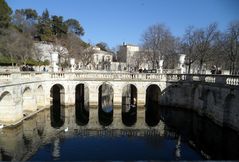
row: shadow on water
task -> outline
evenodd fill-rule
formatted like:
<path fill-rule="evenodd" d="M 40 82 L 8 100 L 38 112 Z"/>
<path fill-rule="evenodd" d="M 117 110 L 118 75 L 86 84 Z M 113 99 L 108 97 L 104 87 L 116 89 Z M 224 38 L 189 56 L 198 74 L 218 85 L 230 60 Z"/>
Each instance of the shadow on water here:
<path fill-rule="evenodd" d="M 75 109 L 76 123 L 81 126 L 86 125 L 89 121 L 89 110 L 88 93 L 88 88 L 83 85 L 85 84 L 80 84 L 76 86 L 75 97 Z"/>
<path fill-rule="evenodd" d="M 165 132 L 176 132 L 182 136 L 182 141 L 187 142 L 191 146 L 200 151 L 207 158 L 217 160 L 239 160 L 239 137 L 238 133 L 229 128 L 225 127 L 221 127 L 217 125 L 210 120 L 206 117 L 200 116 L 192 111 L 182 110 L 174 108 L 164 107 L 159 108 L 161 112 L 160 114 L 161 118 L 165 123 L 166 127 L 165 128 Z"/>
<path fill-rule="evenodd" d="M 53 104 L 50 109 L 51 111 L 50 115 L 51 119 L 51 126 L 54 128 L 59 128 L 63 126 L 64 122 L 64 114 L 63 116 L 64 110 L 64 106 L 59 104 L 60 103 L 53 103 Z"/>
<path fill-rule="evenodd" d="M 51 126 L 55 128 L 60 128 L 64 123 L 65 114 L 64 110 L 65 111 L 64 107 L 62 103 L 63 103 L 64 95 L 64 90 L 63 86 L 56 84 L 51 89 L 51 94 L 52 100 L 50 108 Z"/>
<path fill-rule="evenodd" d="M 160 117 L 159 102 L 160 92 L 160 88 L 156 85 L 151 85 L 147 88 L 146 93 L 146 105 L 145 118 L 145 122 L 146 122 L 148 126 L 155 126 L 159 123 Z"/>

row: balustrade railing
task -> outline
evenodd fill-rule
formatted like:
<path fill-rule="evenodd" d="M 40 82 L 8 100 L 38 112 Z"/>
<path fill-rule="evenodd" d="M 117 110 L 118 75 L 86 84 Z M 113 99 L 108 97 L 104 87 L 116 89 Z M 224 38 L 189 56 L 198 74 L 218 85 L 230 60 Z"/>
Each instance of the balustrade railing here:
<path fill-rule="evenodd" d="M 144 73 L 131 73 L 103 72 L 102 73 L 96 72 L 79 72 L 73 73 L 69 72 L 63 73 L 56 73 L 22 72 L 12 72 L 14 73 L 6 72 L 0 72 L 0 84 L 9 83 L 25 82 L 30 81 L 52 80 L 56 79 L 73 80 L 103 80 L 107 81 L 114 80 L 121 80 L 128 81 L 132 80 L 137 81 L 165 81 L 176 82 L 180 81 L 193 82 L 201 82 L 217 84 L 221 84 L 234 86 L 238 86 L 239 84 L 239 76 L 225 75 L 213 75 L 191 74 L 172 74 Z"/>
<path fill-rule="evenodd" d="M 191 82 L 195 81 L 196 82 L 201 82 L 210 83 L 219 84 L 228 85 L 239 86 L 239 76 L 225 75 L 211 75 L 193 74 L 167 74 L 167 81 L 174 82 L 182 81 Z"/>

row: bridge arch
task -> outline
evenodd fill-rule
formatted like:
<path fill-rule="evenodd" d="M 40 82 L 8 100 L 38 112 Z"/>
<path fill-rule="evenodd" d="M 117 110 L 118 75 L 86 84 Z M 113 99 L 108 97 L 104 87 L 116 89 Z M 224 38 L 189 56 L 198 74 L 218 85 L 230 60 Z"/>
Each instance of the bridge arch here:
<path fill-rule="evenodd" d="M 212 114 L 213 112 L 214 106 L 215 108 L 215 102 L 216 104 L 215 97 L 216 99 L 214 92 L 212 90 L 206 89 L 205 91 L 204 89 L 203 95 L 202 93 L 204 99 L 203 102 L 204 100 L 203 105 L 203 110 L 202 110 L 204 114 L 206 112 L 208 114 Z"/>
<path fill-rule="evenodd" d="M 136 123 L 137 117 L 137 89 L 135 85 L 133 84 L 129 84 L 125 86 L 124 85 L 122 92 L 122 121 L 125 125 L 130 126 Z"/>
<path fill-rule="evenodd" d="M 0 96 L 0 123 L 5 123 L 5 122 L 13 119 L 11 119 L 12 117 L 13 111 L 15 108 L 15 106 L 12 95 L 9 91 L 7 91 L 3 92 Z"/>
<path fill-rule="evenodd" d="M 154 126 L 158 124 L 160 118 L 159 111 L 159 101 L 161 93 L 161 91 L 160 87 L 156 84 L 152 84 L 148 86 L 146 90 L 146 103 L 145 118 L 145 122 L 150 126 Z"/>
<path fill-rule="evenodd" d="M 33 91 L 30 86 L 25 86 L 27 87 L 23 87 L 22 96 L 22 103 L 23 115 L 27 115 L 30 112 L 35 111 L 37 106 L 36 105 L 36 101 L 34 96 L 36 96 L 33 93 Z"/>
<path fill-rule="evenodd" d="M 113 102 L 114 93 L 113 86 L 109 84 L 106 82 L 105 82 L 99 87 L 98 92 L 98 116 L 99 122 L 100 124 L 105 126 L 110 125 L 113 121 L 113 112 L 114 100 Z"/>
<path fill-rule="evenodd" d="M 239 114 L 238 107 L 238 98 L 233 94 L 228 94 L 225 99 L 223 107 L 223 125 L 228 126 L 235 124 L 239 122 L 238 119 Z"/>
<path fill-rule="evenodd" d="M 44 90 L 42 85 L 38 85 L 36 89 L 36 102 L 38 107 L 43 106 L 45 106 L 45 99 Z"/>
<path fill-rule="evenodd" d="M 55 84 L 51 87 L 50 91 L 51 103 L 50 111 L 51 121 L 51 126 L 55 128 L 60 128 L 64 123 L 64 117 L 65 113 L 64 111 L 65 95 L 65 91 L 64 87 L 60 84 Z"/>
<path fill-rule="evenodd" d="M 79 125 L 86 125 L 89 121 L 89 87 L 84 83 L 80 83 L 76 85 L 75 90 L 75 111 L 76 123 Z"/>

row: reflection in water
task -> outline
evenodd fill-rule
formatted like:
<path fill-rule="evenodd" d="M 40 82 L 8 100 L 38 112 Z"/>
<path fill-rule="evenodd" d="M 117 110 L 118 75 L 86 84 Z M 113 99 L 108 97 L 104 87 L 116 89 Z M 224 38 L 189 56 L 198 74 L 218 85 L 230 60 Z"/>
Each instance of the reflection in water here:
<path fill-rule="evenodd" d="M 60 139 L 58 138 L 56 139 L 55 139 L 53 143 L 53 147 L 52 156 L 54 160 L 58 160 L 60 156 Z"/>
<path fill-rule="evenodd" d="M 159 122 L 160 118 L 159 113 L 159 102 L 160 90 L 158 86 L 156 85 L 151 85 L 147 88 L 146 93 L 146 107 L 145 118 L 145 122 L 150 126 L 156 126 Z"/>
<path fill-rule="evenodd" d="M 79 125 L 86 125 L 89 121 L 89 102 L 88 95 L 89 97 L 88 88 L 83 85 L 85 84 L 80 84 L 76 86 L 75 95 L 75 103 L 76 103 L 75 107 L 76 123 Z"/>
<path fill-rule="evenodd" d="M 206 157 L 212 159 L 220 160 L 225 159 L 234 160 L 239 159 L 239 135 L 234 131 L 228 128 L 223 128 L 215 124 L 211 121 L 205 117 L 198 116 L 197 114 L 190 111 L 176 109 L 174 108 L 161 108 L 161 117 L 164 121 L 167 126 L 164 128 L 171 131 L 178 132 L 181 136 L 181 141 L 185 141 L 198 150 Z"/>
<path fill-rule="evenodd" d="M 113 120 L 113 90 L 112 86 L 109 85 L 104 83 L 99 88 L 99 97 L 98 102 L 99 100 L 98 111 L 99 123 L 104 126 L 107 126 L 111 124 Z"/>
<path fill-rule="evenodd" d="M 55 84 L 51 89 L 52 102 L 51 105 L 50 109 L 51 111 L 51 123 L 52 127 L 56 128 L 60 128 L 64 123 L 64 107 L 62 103 L 63 103 L 64 93 L 64 89 L 61 85 Z"/>
<path fill-rule="evenodd" d="M 102 128 L 92 129 L 88 125 L 84 126 L 80 126 L 75 123 L 75 107 L 65 109 L 67 115 L 63 126 L 58 129 L 53 128 L 49 117 L 51 113 L 49 109 L 43 110 L 36 115 L 26 120 L 21 124 L 15 127 L 8 127 L 1 130 L 0 135 L 0 156 L 1 160 L 23 161 L 28 160 L 48 161 L 53 160 L 116 160 L 200 160 L 207 156 L 213 159 L 235 159 L 239 160 L 239 145 L 238 134 L 231 130 L 222 128 L 203 118 L 189 111 L 184 111 L 168 108 L 160 108 L 162 121 L 158 124 L 165 122 L 164 130 L 149 128 L 144 129 L 127 127 L 126 130 L 122 123 L 122 127 L 107 129 Z M 70 128 L 67 132 L 63 129 Z"/>
<path fill-rule="evenodd" d="M 137 115 L 137 90 L 135 86 L 131 84 L 123 88 L 122 103 L 122 122 L 127 126 L 131 126 L 135 124 L 136 123 Z"/>

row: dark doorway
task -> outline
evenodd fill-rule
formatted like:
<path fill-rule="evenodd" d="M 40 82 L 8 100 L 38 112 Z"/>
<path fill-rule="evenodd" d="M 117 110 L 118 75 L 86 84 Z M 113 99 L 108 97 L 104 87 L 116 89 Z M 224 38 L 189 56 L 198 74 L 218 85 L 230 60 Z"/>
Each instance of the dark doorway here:
<path fill-rule="evenodd" d="M 147 88 L 146 93 L 146 105 L 145 118 L 145 122 L 146 122 L 148 126 L 156 126 L 158 123 L 160 119 L 159 108 L 159 102 L 160 92 L 160 88 L 156 85 L 151 85 Z"/>
<path fill-rule="evenodd" d="M 83 84 L 79 84 L 76 86 L 75 93 L 75 111 L 76 123 L 79 125 L 86 125 L 88 123 L 89 119 L 89 94 L 88 87 L 87 87 Z"/>
<path fill-rule="evenodd" d="M 64 87 L 58 83 L 51 88 L 51 99 L 52 97 L 50 111 L 51 122 L 51 126 L 55 128 L 60 128 L 64 123 L 64 91 Z"/>

